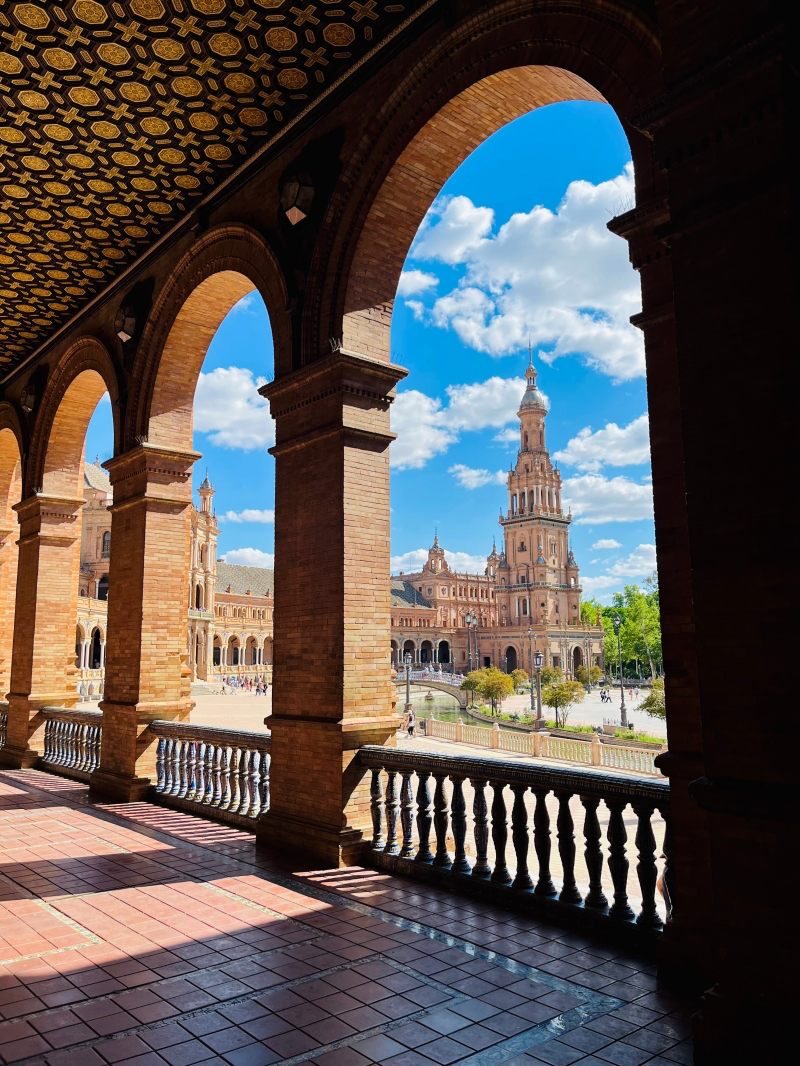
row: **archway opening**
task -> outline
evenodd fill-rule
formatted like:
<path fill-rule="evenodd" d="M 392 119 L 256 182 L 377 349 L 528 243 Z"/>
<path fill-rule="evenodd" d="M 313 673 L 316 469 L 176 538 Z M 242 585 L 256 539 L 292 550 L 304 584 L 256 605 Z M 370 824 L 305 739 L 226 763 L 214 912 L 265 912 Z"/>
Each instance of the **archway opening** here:
<path fill-rule="evenodd" d="M 518 659 L 516 647 L 508 646 L 505 651 L 504 656 L 504 668 L 507 673 L 511 673 L 518 668 Z"/>
<path fill-rule="evenodd" d="M 433 646 L 431 640 L 424 640 L 420 646 L 419 658 L 421 663 L 427 664 L 433 662 Z"/>
<path fill-rule="evenodd" d="M 94 670 L 100 670 L 103 664 L 103 642 L 101 632 L 99 628 L 95 628 L 92 633 L 90 642 L 89 655 L 89 669 Z"/>
<path fill-rule="evenodd" d="M 447 639 L 439 641 L 437 657 L 439 662 L 443 664 L 448 664 L 451 662 L 450 643 Z"/>
<path fill-rule="evenodd" d="M 4 698 L 10 683 L 18 560 L 18 521 L 14 506 L 20 502 L 22 488 L 20 454 L 17 438 L 12 429 L 3 427 L 0 431 L 0 698 Z"/>

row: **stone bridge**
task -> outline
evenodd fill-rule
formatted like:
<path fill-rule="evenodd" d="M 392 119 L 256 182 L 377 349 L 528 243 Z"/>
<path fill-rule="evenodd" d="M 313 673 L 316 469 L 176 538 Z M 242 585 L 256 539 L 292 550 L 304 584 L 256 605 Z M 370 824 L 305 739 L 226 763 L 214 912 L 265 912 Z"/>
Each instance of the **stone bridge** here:
<path fill-rule="evenodd" d="M 466 708 L 469 695 L 467 691 L 460 689 L 459 684 L 451 684 L 427 677 L 425 679 L 417 678 L 412 674 L 410 682 L 411 686 L 420 687 L 445 693 L 454 697 L 458 702 L 459 706 L 462 710 Z M 400 674 L 394 679 L 397 687 L 401 688 L 405 686 L 405 676 Z"/>

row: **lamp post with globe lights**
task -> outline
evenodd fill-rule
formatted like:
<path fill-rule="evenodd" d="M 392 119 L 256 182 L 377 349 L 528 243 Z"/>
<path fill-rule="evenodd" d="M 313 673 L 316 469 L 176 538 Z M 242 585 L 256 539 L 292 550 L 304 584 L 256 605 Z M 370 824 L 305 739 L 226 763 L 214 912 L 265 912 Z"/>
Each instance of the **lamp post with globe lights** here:
<path fill-rule="evenodd" d="M 465 618 L 465 623 L 467 627 L 469 671 L 472 672 L 473 669 L 477 669 L 477 636 L 476 629 L 478 620 L 477 615 L 473 612 L 467 611 Z M 473 651 L 472 647 L 473 639 L 473 632 L 474 636 L 476 647 L 475 664 L 473 667 Z"/>
<path fill-rule="evenodd" d="M 618 656 L 619 678 L 621 698 L 620 707 L 620 723 L 623 728 L 627 728 L 628 724 L 622 670 L 622 661 L 620 631 L 621 631 L 622 621 L 619 615 L 615 615 L 613 619 L 613 628 L 617 638 L 618 648 Z"/>
<path fill-rule="evenodd" d="M 406 674 L 406 693 L 405 708 L 406 722 L 411 711 L 410 688 L 410 675 L 412 662 L 412 658 L 411 654 L 407 652 L 404 657 L 404 662 Z"/>

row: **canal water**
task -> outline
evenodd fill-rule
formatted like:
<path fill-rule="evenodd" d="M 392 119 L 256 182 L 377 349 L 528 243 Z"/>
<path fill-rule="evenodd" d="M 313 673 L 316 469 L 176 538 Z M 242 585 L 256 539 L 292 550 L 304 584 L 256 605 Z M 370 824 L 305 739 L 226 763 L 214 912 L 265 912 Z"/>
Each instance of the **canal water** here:
<path fill-rule="evenodd" d="M 460 721 L 479 726 L 481 723 L 472 718 L 461 709 L 455 697 L 451 697 L 444 693 L 433 691 L 433 699 L 425 699 L 426 694 L 423 688 L 411 688 L 411 701 L 418 719 L 434 717 L 443 721 Z M 404 690 L 398 689 L 398 710 L 402 713 L 405 697 Z"/>

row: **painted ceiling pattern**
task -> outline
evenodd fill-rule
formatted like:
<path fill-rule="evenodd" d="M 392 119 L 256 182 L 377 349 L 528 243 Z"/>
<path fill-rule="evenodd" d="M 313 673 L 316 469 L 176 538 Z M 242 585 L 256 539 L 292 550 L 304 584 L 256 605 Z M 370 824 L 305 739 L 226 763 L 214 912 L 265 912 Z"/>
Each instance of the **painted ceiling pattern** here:
<path fill-rule="evenodd" d="M 0 0 L 0 375 L 8 372 L 224 178 L 424 4 L 416 0 L 393 3 L 370 0 L 147 0 L 22 3 Z"/>

